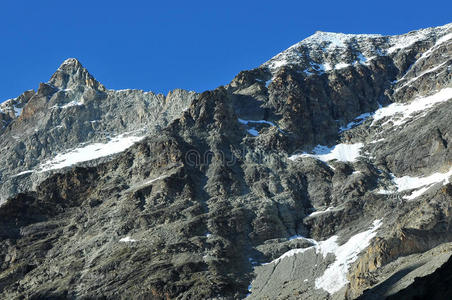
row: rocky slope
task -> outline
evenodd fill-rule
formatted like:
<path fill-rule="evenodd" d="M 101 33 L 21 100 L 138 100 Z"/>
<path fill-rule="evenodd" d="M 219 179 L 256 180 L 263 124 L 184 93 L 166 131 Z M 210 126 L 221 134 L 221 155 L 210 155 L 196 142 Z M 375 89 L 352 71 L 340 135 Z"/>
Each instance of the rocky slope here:
<path fill-rule="evenodd" d="M 51 174 L 53 169 L 59 169 L 81 161 L 88 161 L 124 150 L 148 134 L 158 131 L 180 115 L 198 95 L 195 93 L 182 90 L 175 90 L 166 96 L 137 90 L 108 90 L 101 84 L 75 59 L 69 59 L 64 62 L 47 83 L 42 83 L 37 91 L 30 90 L 17 98 L 9 100 L 1 104 L 0 117 L 4 122 L 0 144 L 3 153 L 0 159 L 0 204 L 9 197 L 19 192 L 31 189 Z"/>
<path fill-rule="evenodd" d="M 258 68 L 241 72 L 226 86 L 199 94 L 178 91 L 166 97 L 135 91 L 108 91 L 74 60 L 66 61 L 47 84 L 42 84 L 37 93 L 31 92 L 9 102 L 8 107 L 24 107 L 19 118 L 9 112 L 1 135 L 8 150 L 2 165 L 2 194 L 11 196 L 0 208 L 0 295 L 4 298 L 241 299 L 366 299 L 425 296 L 430 282 L 449 273 L 451 256 L 452 168 L 451 142 L 452 98 L 452 29 L 450 25 L 425 29 L 399 36 L 349 35 L 319 32 L 279 54 Z M 77 147 L 91 147 L 85 142 L 111 146 L 115 139 L 106 140 L 108 131 L 118 135 L 146 127 L 146 138 L 128 139 L 128 149 L 115 156 L 69 167 L 74 160 L 65 153 L 48 163 L 56 154 Z M 437 282 L 438 288 L 448 291 L 448 278 Z M 34 172 L 10 178 L 12 173 L 26 170 Z M 62 125 L 59 134 L 51 135 L 49 129 Z M 21 144 L 13 138 L 20 132 L 24 134 Z M 98 118 L 102 126 L 86 127 Z M 65 170 L 39 172 L 61 167 Z"/>

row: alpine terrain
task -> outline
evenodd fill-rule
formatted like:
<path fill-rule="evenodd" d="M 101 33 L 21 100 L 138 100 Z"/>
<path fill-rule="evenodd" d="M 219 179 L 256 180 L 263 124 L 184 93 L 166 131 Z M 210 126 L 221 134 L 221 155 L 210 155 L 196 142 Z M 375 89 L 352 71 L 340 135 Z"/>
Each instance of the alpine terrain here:
<path fill-rule="evenodd" d="M 74 58 L 64 61 L 48 82 L 0 104 L 0 299 L 410 299 L 452 299 L 452 24 L 419 30 L 396 36 L 318 32 L 280 53 L 255 69 L 242 71 L 228 84 L 200 94 L 191 91 L 175 90 L 166 95 L 136 90 L 110 90 L 99 82 Z"/>

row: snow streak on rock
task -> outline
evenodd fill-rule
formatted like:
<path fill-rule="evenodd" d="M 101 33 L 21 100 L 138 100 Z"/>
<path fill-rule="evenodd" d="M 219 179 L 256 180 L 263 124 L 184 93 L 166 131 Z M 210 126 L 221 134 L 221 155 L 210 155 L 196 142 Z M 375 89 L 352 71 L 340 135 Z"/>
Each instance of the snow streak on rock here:
<path fill-rule="evenodd" d="M 345 244 L 338 246 L 335 242 L 335 240 L 329 244 L 330 248 L 326 249 L 326 253 L 333 253 L 336 257 L 335 261 L 327 268 L 323 275 L 315 280 L 315 285 L 317 289 L 322 289 L 331 294 L 335 293 L 345 286 L 349 282 L 346 276 L 347 275 L 350 264 L 357 260 L 359 254 L 366 248 L 367 248 L 370 242 L 376 235 L 377 229 L 381 227 L 383 221 L 379 220 L 373 221 L 373 226 L 368 230 L 357 234 L 350 238 Z M 335 238 L 333 237 L 329 239 Z"/>
<path fill-rule="evenodd" d="M 304 153 L 300 154 L 295 154 L 289 157 L 290 160 L 295 160 L 299 158 L 306 157 L 312 157 L 322 161 L 327 162 L 332 160 L 336 160 L 346 162 L 354 162 L 360 155 L 360 151 L 363 146 L 363 143 L 357 143 L 355 144 L 339 144 L 332 147 L 325 146 L 321 145 L 317 145 L 313 150 L 313 154 Z"/>
<path fill-rule="evenodd" d="M 246 125 L 250 127 L 247 131 L 250 134 L 254 136 L 258 136 L 259 135 L 259 131 L 254 127 L 250 125 L 252 124 L 265 124 L 273 127 L 277 127 L 274 123 L 269 121 L 263 120 L 247 120 L 241 119 L 239 118 L 238 120 L 240 124 Z"/>
<path fill-rule="evenodd" d="M 406 104 L 404 103 L 393 103 L 385 107 L 378 109 L 373 115 L 373 120 L 372 125 L 375 125 L 378 120 L 387 119 L 382 125 L 392 122 L 393 125 L 398 126 L 403 124 L 420 112 L 425 112 L 418 117 L 425 116 L 426 111 L 430 108 L 439 103 L 447 101 L 452 99 L 452 88 L 445 88 L 430 96 L 424 97 L 420 97 Z"/>
<path fill-rule="evenodd" d="M 435 173 L 430 175 L 426 177 L 417 177 L 405 176 L 398 178 L 393 176 L 392 180 L 395 185 L 396 191 L 382 190 L 378 191 L 379 194 L 391 194 L 395 192 L 401 192 L 405 191 L 414 190 L 411 194 L 403 196 L 403 198 L 408 200 L 412 200 L 420 196 L 435 184 L 440 183 L 444 185 L 449 184 L 449 179 L 452 175 L 452 167 L 448 172 L 444 173 Z"/>
<path fill-rule="evenodd" d="M 64 168 L 78 163 L 92 160 L 118 153 L 123 151 L 144 138 L 143 136 L 126 136 L 123 134 L 111 139 L 108 143 L 96 143 L 87 145 L 74 149 L 67 153 L 57 155 L 52 159 L 39 166 L 40 172 L 43 172 L 51 170 Z"/>
<path fill-rule="evenodd" d="M 312 239 L 308 239 L 303 237 L 295 237 L 299 239 L 304 239 L 312 243 L 314 246 L 300 249 L 293 249 L 286 252 L 278 258 L 269 263 L 271 264 L 275 264 L 286 258 L 303 253 L 310 249 L 314 248 L 317 254 L 321 254 L 325 258 L 330 254 L 334 254 L 335 258 L 334 262 L 330 264 L 323 274 L 315 280 L 315 287 L 318 289 L 322 289 L 331 294 L 335 293 L 345 286 L 348 282 L 347 275 L 350 265 L 357 260 L 360 253 L 369 246 L 370 241 L 376 236 L 377 230 L 382 226 L 382 220 L 375 220 L 370 229 L 352 236 L 347 242 L 339 246 L 338 241 L 339 237 L 335 235 L 324 241 L 318 242 Z"/>
<path fill-rule="evenodd" d="M 134 239 L 133 239 L 128 236 L 126 236 L 126 237 L 119 240 L 119 242 L 131 243 L 136 242 L 138 241 Z"/>

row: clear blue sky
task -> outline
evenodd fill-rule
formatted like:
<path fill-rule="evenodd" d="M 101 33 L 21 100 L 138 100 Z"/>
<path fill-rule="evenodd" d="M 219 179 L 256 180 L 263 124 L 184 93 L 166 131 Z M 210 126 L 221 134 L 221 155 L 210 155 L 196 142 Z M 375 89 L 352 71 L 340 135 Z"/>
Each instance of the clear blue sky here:
<path fill-rule="evenodd" d="M 239 71 L 256 67 L 276 54 L 318 30 L 351 33 L 368 33 L 397 34 L 424 27 L 437 26 L 452 22 L 452 1 L 373 1 L 283 1 L 252 1 L 244 0 L 214 1 L 98 1 L 94 0 L 60 1 L 41 1 L 5 0 L 0 2 L 0 101 L 17 96 L 25 90 L 38 87 L 39 82 L 46 82 L 65 58 L 77 57 L 87 69 L 109 89 L 133 88 L 165 93 L 175 88 L 182 88 L 201 92 L 228 83 Z"/>

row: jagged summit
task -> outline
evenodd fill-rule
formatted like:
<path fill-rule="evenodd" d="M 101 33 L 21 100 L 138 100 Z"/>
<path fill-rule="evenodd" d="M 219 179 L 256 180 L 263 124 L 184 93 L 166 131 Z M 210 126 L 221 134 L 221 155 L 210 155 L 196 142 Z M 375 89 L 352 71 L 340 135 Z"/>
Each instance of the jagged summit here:
<path fill-rule="evenodd" d="M 391 46 L 395 46 L 395 44 L 405 42 L 409 40 L 413 42 L 431 37 L 432 39 L 439 38 L 448 33 L 452 27 L 452 22 L 443 26 L 433 27 L 416 30 L 400 35 L 392 35 L 387 36 L 380 34 L 352 34 L 336 32 L 317 31 L 312 35 L 295 44 L 287 49 L 287 50 L 301 46 L 326 46 L 325 50 L 337 47 L 345 47 L 350 46 L 350 43 L 358 40 L 382 39 L 388 42 Z"/>
<path fill-rule="evenodd" d="M 75 58 L 68 58 L 63 62 L 57 70 L 52 76 L 48 83 L 60 89 L 74 89 L 80 86 L 89 87 L 101 91 L 105 91 L 105 87 L 97 81 L 79 61 Z"/>
<path fill-rule="evenodd" d="M 383 36 L 379 34 L 348 34 L 331 32 L 317 31 L 315 33 L 307 38 L 296 44 L 292 47 L 303 45 L 313 45 L 326 46 L 326 48 L 345 47 L 353 40 L 362 39 L 366 39 L 379 38 Z"/>
<path fill-rule="evenodd" d="M 445 25 L 412 31 L 403 35 L 386 36 L 378 34 L 350 34 L 318 31 L 305 39 L 293 45 L 286 50 L 278 54 L 262 65 L 261 68 L 269 69 L 273 73 L 277 72 L 282 66 L 292 65 L 298 67 L 307 75 L 317 74 L 344 68 L 356 64 L 365 64 L 376 57 L 396 55 L 398 51 L 406 48 L 416 43 L 424 43 L 433 45 L 444 42 L 452 38 L 452 22 Z"/>
<path fill-rule="evenodd" d="M 68 58 L 60 65 L 59 69 L 79 68 L 81 67 L 83 67 L 79 60 L 75 58 Z"/>

